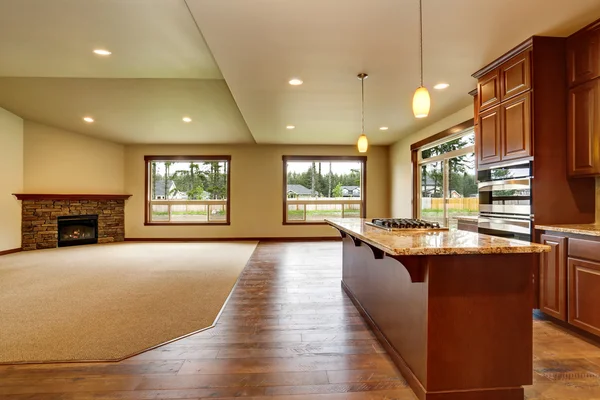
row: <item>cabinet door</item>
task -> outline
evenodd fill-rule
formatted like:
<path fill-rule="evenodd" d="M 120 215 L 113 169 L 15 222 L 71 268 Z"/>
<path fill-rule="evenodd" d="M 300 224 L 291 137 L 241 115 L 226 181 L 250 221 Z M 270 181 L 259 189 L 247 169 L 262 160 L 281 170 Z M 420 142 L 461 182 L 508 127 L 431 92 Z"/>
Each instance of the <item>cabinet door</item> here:
<path fill-rule="evenodd" d="M 478 84 L 478 103 L 480 111 L 484 110 L 499 104 L 500 100 L 500 91 L 499 70 L 497 69 L 490 72 L 479 79 Z"/>
<path fill-rule="evenodd" d="M 500 107 L 498 106 L 487 111 L 480 113 L 478 120 L 478 129 L 476 142 L 476 146 L 478 150 L 478 165 L 501 161 L 501 147 L 500 114 Z"/>
<path fill-rule="evenodd" d="M 595 30 L 586 32 L 570 37 L 567 41 L 567 66 L 568 82 L 571 87 L 598 77 L 600 74 L 600 30 Z"/>
<path fill-rule="evenodd" d="M 526 51 L 509 60 L 500 67 L 501 102 L 508 99 L 531 89 L 531 66 L 530 59 L 531 51 Z"/>
<path fill-rule="evenodd" d="M 509 160 L 531 156 L 531 97 L 530 93 L 525 93 L 501 104 L 502 153 L 502 160 Z"/>
<path fill-rule="evenodd" d="M 567 320 L 567 301 L 566 297 L 567 291 L 566 246 L 567 238 L 543 234 L 541 236 L 541 243 L 553 247 L 550 253 L 542 253 L 540 259 L 540 310 L 545 313 L 552 316 L 565 321 Z"/>
<path fill-rule="evenodd" d="M 590 332 L 596 335 L 600 335 L 600 307 L 597 306 L 600 304 L 600 262 L 586 261 L 575 258 L 568 258 L 569 280 L 569 293 L 568 297 L 569 309 L 568 322 L 573 325 Z"/>
<path fill-rule="evenodd" d="M 600 80 L 594 80 L 578 86 L 569 91 L 568 112 L 568 171 L 570 176 L 590 176 L 600 174 L 600 109 L 599 97 L 600 87 Z"/>

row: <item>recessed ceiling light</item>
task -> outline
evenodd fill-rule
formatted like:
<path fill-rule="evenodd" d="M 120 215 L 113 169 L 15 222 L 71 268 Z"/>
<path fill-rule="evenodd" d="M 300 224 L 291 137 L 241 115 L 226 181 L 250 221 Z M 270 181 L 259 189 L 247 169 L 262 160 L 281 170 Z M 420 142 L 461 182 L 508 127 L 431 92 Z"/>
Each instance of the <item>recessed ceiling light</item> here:
<path fill-rule="evenodd" d="M 380 130 L 384 131 L 390 129 L 386 126 L 383 126 L 379 128 Z"/>
<path fill-rule="evenodd" d="M 434 86 L 434 89 L 438 90 L 442 90 L 448 88 L 450 85 L 446 83 L 439 83 Z"/>
<path fill-rule="evenodd" d="M 289 81 L 290 86 L 291 85 L 295 85 L 293 86 L 302 85 L 303 83 L 302 79 L 294 78 Z"/>
<path fill-rule="evenodd" d="M 188 123 L 192 121 L 193 120 L 189 117 L 184 117 L 182 118 L 183 122 Z"/>
<path fill-rule="evenodd" d="M 113 53 L 109 51 L 104 49 L 96 49 L 92 51 L 98 55 L 107 56 L 112 54 Z"/>
<path fill-rule="evenodd" d="M 93 123 L 94 121 L 95 120 L 91 117 L 84 117 L 83 120 L 88 123 Z"/>
<path fill-rule="evenodd" d="M 295 126 L 293 125 L 288 125 L 287 124 L 286 129 L 290 130 L 295 129 Z"/>

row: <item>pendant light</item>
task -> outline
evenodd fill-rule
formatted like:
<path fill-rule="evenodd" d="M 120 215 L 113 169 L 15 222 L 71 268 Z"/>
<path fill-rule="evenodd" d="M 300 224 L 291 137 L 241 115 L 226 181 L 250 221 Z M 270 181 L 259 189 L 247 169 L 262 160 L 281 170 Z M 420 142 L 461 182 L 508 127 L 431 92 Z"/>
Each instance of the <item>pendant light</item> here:
<path fill-rule="evenodd" d="M 358 151 L 361 153 L 366 153 L 368 149 L 368 140 L 365 134 L 364 121 L 364 80 L 368 78 L 368 75 L 364 73 L 360 73 L 357 77 L 361 82 L 361 107 L 362 127 L 361 134 L 359 138 L 357 143 Z"/>
<path fill-rule="evenodd" d="M 422 0 L 419 0 L 419 10 L 420 18 L 419 22 L 420 30 L 420 86 L 415 92 L 413 98 L 413 113 L 416 118 L 423 118 L 428 116 L 430 109 L 430 103 L 431 105 L 430 96 L 428 90 L 424 87 L 423 82 L 423 19 L 422 4 Z"/>

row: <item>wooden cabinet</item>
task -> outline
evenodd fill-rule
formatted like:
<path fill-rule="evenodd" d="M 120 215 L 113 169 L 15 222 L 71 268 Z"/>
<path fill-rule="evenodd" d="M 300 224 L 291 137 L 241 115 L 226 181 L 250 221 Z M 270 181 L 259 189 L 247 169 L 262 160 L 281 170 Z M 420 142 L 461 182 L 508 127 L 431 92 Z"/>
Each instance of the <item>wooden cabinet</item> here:
<path fill-rule="evenodd" d="M 500 96 L 500 101 L 504 101 L 512 97 L 530 90 L 532 86 L 531 83 L 531 66 L 530 57 L 531 51 L 525 51 L 509 60 L 499 68 L 500 84 L 501 93 Z"/>
<path fill-rule="evenodd" d="M 528 48 L 526 42 L 524 47 L 474 75 L 478 78 L 477 102 L 475 110 L 478 122 L 476 130 L 476 136 L 477 166 L 529 157 L 532 155 L 532 56 L 531 43 Z"/>
<path fill-rule="evenodd" d="M 495 106 L 500 103 L 500 87 L 499 70 L 495 69 L 479 79 L 478 84 L 478 106 L 480 112 L 491 107 Z"/>
<path fill-rule="evenodd" d="M 567 321 L 567 270 L 566 265 L 567 239 L 563 237 L 541 234 L 541 243 L 553 247 L 550 253 L 542 253 L 540 258 L 539 293 L 540 293 L 539 306 L 540 310 L 547 314 L 564 321 Z"/>
<path fill-rule="evenodd" d="M 479 114 L 478 121 L 477 138 L 476 136 L 478 154 L 477 158 L 478 165 L 501 161 L 501 124 L 500 107 L 498 106 Z"/>
<path fill-rule="evenodd" d="M 600 335 L 600 306 L 598 308 L 600 292 L 600 262 L 594 261 L 589 261 L 576 258 L 569 258 L 568 262 L 569 274 L 569 313 L 568 322 L 573 325 L 596 335 Z"/>
<path fill-rule="evenodd" d="M 502 157 L 502 160 L 508 160 L 531 156 L 531 98 L 530 93 L 526 93 L 505 102 L 500 105 L 501 119 Z"/>
<path fill-rule="evenodd" d="M 574 35 L 568 38 L 567 43 L 567 63 L 568 85 L 572 87 L 585 82 L 591 80 L 600 76 L 600 28 L 597 28 L 589 30 L 585 30 Z"/>
<path fill-rule="evenodd" d="M 531 96 L 529 92 L 513 98 L 479 114 L 476 132 L 476 147 L 478 152 L 477 163 L 481 165 L 531 156 Z"/>
<path fill-rule="evenodd" d="M 459 217 L 458 219 L 457 217 L 457 229 L 460 230 L 468 231 L 477 233 L 478 231 L 478 222 L 476 218 L 474 219 L 464 219 Z"/>
<path fill-rule="evenodd" d="M 568 97 L 568 140 L 567 144 L 568 160 L 568 171 L 570 176 L 591 176 L 600 174 L 600 104 L 599 100 L 600 88 L 600 79 L 596 79 L 591 81 L 584 83 L 570 90 Z"/>

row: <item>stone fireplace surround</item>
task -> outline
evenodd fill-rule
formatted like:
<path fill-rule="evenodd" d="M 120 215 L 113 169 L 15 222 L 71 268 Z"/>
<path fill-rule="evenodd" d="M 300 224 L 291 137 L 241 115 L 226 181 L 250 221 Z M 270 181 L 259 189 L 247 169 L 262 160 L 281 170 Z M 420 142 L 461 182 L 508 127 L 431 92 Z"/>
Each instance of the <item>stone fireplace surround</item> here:
<path fill-rule="evenodd" d="M 65 194 L 15 194 L 16 198 L 22 201 L 22 251 L 53 248 L 58 247 L 58 229 L 57 216 L 85 215 L 98 215 L 98 243 L 120 242 L 124 240 L 124 203 L 131 195 L 66 194 Z"/>

